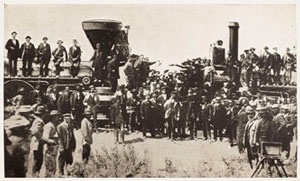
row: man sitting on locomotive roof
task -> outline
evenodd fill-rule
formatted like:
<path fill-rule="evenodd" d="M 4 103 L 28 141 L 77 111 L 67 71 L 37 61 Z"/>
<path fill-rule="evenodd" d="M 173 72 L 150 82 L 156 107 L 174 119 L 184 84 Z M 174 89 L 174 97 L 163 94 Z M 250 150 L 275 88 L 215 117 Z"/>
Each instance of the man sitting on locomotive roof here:
<path fill-rule="evenodd" d="M 22 66 L 22 72 L 24 77 L 29 76 L 31 76 L 32 72 L 32 63 L 35 57 L 35 49 L 34 45 L 30 42 L 31 38 L 30 36 L 26 36 L 26 42 L 22 44 L 21 49 L 21 57 L 23 65 Z"/>
<path fill-rule="evenodd" d="M 63 42 L 62 40 L 58 40 L 58 43 L 57 41 L 58 46 L 52 53 L 52 54 L 54 57 L 53 61 L 55 66 L 55 72 L 56 76 L 59 76 L 61 69 L 60 65 L 61 63 L 62 62 L 67 60 L 68 58 L 67 52 L 65 48 L 62 44 Z"/>
<path fill-rule="evenodd" d="M 105 74 L 106 64 L 103 53 L 101 50 L 101 45 L 102 44 L 98 43 L 96 44 L 96 48 L 92 57 L 90 60 L 91 61 L 93 61 L 92 66 L 93 68 L 94 66 L 94 72 L 95 78 L 103 84 L 104 81 L 106 77 L 104 76 Z"/>
<path fill-rule="evenodd" d="M 49 70 L 48 66 L 51 58 L 51 48 L 49 44 L 47 43 L 48 39 L 47 37 L 43 37 L 43 41 L 39 46 L 37 51 L 38 57 L 38 63 L 40 63 L 40 76 L 45 77 L 43 76 L 48 76 L 48 72 Z"/>
<path fill-rule="evenodd" d="M 73 39 L 73 46 L 70 47 L 69 52 L 69 60 L 71 63 L 71 74 L 74 78 L 75 77 L 78 75 L 80 69 L 81 55 L 81 50 L 79 45 L 78 47 L 77 40 L 75 39 Z"/>

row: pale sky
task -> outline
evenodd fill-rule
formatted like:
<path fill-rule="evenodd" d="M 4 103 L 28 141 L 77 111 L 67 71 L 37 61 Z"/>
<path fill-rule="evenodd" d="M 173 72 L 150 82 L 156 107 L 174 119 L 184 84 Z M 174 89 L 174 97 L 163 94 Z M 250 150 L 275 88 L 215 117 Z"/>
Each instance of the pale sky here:
<path fill-rule="evenodd" d="M 5 16 L 5 22 L 4 37 L 5 41 L 11 37 L 10 34 L 13 30 L 18 32 L 17 38 L 23 43 L 27 35 L 32 36 L 32 41 L 36 46 L 40 43 L 43 36 L 49 37 L 49 42 L 54 49 L 57 39 L 62 39 L 67 48 L 71 45 L 73 37 L 78 40 L 83 50 L 82 59 L 89 60 L 93 52 L 92 48 L 81 26 L 81 21 L 92 19 L 108 19 L 119 20 L 125 25 L 130 25 L 129 38 L 130 45 L 133 53 L 142 54 L 152 60 L 159 60 L 165 65 L 172 63 L 178 63 L 189 58 L 204 57 L 209 57 L 209 45 L 218 39 L 222 39 L 227 50 L 229 36 L 228 21 L 236 21 L 240 23 L 239 36 L 239 55 L 245 49 L 254 46 L 259 53 L 266 44 L 270 47 L 277 46 L 280 52 L 284 52 L 285 48 L 296 45 L 296 5 L 202 5 L 198 4 L 190 5 L 150 5 L 145 4 L 143 5 L 6 5 L 4 10 Z"/>

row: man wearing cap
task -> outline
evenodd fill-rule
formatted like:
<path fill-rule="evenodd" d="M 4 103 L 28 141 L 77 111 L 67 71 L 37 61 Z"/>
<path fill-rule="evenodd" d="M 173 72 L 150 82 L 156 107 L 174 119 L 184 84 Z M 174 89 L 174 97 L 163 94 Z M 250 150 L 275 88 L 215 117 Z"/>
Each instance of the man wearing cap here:
<path fill-rule="evenodd" d="M 272 55 L 271 67 L 273 72 L 273 82 L 276 84 L 280 84 L 280 71 L 282 68 L 283 64 L 283 60 L 282 60 L 280 55 L 277 51 L 277 47 L 274 47 L 273 49 L 274 51 Z"/>
<path fill-rule="evenodd" d="M 7 57 L 9 60 L 9 75 L 12 76 L 16 76 L 17 74 L 17 60 L 19 56 L 19 42 L 16 38 L 17 33 L 15 31 L 11 33 L 12 37 L 12 39 L 9 39 L 6 44 L 5 47 L 6 48 L 8 52 L 7 53 Z"/>
<path fill-rule="evenodd" d="M 68 165 L 72 165 L 73 161 L 73 157 L 72 153 L 75 151 L 76 145 L 76 141 L 74 136 L 74 132 L 73 128 L 71 124 L 71 114 L 67 114 L 69 113 L 63 115 L 63 117 L 64 121 L 57 126 L 57 131 L 59 139 L 59 154 L 58 158 L 59 166 L 59 176 L 63 176 L 64 174 L 64 169 L 68 167 Z"/>
<path fill-rule="evenodd" d="M 86 164 L 88 160 L 90 155 L 91 147 L 90 145 L 93 143 L 93 139 L 92 137 L 93 131 L 93 127 L 91 119 L 91 112 L 90 108 L 86 108 L 84 112 L 85 115 L 82 121 L 81 122 L 82 143 L 82 159 Z"/>
<path fill-rule="evenodd" d="M 30 129 L 32 134 L 31 143 L 30 147 L 33 155 L 33 161 L 32 168 L 33 166 L 32 175 L 34 177 L 39 177 L 39 173 L 43 162 L 43 139 L 42 141 L 44 122 L 44 116 L 46 112 L 46 108 L 43 106 L 38 106 L 35 112 L 34 111 L 35 117 L 35 118 Z"/>
<path fill-rule="evenodd" d="M 30 36 L 26 36 L 26 42 L 22 44 L 21 49 L 20 48 L 21 53 L 20 57 L 22 60 L 22 72 L 24 77 L 29 76 L 31 76 L 32 71 L 33 71 L 32 67 L 32 63 L 35 57 L 35 45 L 30 42 L 31 38 Z"/>
<path fill-rule="evenodd" d="M 217 40 L 217 45 L 213 47 L 213 64 L 220 65 L 226 64 L 225 63 L 225 48 L 222 47 L 223 43 L 223 41 L 221 40 Z"/>
<path fill-rule="evenodd" d="M 268 83 L 269 77 L 270 66 L 270 62 L 272 57 L 271 53 L 268 51 L 268 47 L 266 47 L 268 46 L 264 47 L 264 51 L 262 55 L 261 55 L 259 59 L 259 63 L 258 65 L 260 69 L 260 85 L 264 85 Z"/>
<path fill-rule="evenodd" d="M 53 60 L 55 67 L 55 72 L 56 76 L 59 76 L 61 69 L 60 64 L 65 61 L 68 60 L 68 57 L 66 49 L 62 44 L 63 42 L 62 40 L 58 40 L 57 44 L 58 44 L 57 48 L 52 52 L 53 58 L 54 56 Z"/>
<path fill-rule="evenodd" d="M 55 176 L 56 168 L 56 158 L 58 151 L 58 142 L 57 129 L 57 125 L 62 121 L 62 117 L 61 113 L 56 110 L 54 110 L 50 112 L 50 121 L 46 124 L 45 124 L 42 138 L 45 143 L 45 157 L 44 155 L 45 163 L 45 177 L 53 177 Z"/>
<path fill-rule="evenodd" d="M 283 80 L 285 85 L 288 84 L 290 84 L 291 81 L 292 71 L 296 71 L 294 70 L 295 68 L 296 60 L 293 54 L 291 53 L 290 52 L 290 48 L 286 48 L 286 52 L 283 56 L 282 58 L 283 62 L 283 66 L 284 78 Z"/>
<path fill-rule="evenodd" d="M 80 69 L 81 55 L 81 50 L 80 45 L 79 47 L 76 39 L 73 39 L 73 47 L 72 45 L 69 49 L 69 60 L 71 63 L 71 74 L 74 78 L 75 77 L 78 75 Z"/>
<path fill-rule="evenodd" d="M 40 76 L 45 77 L 49 76 L 48 75 L 49 70 L 48 66 L 51 58 L 51 48 L 49 44 L 47 43 L 48 39 L 47 37 L 43 37 L 43 42 L 39 45 L 37 50 L 38 58 L 38 63 L 40 63 Z"/>

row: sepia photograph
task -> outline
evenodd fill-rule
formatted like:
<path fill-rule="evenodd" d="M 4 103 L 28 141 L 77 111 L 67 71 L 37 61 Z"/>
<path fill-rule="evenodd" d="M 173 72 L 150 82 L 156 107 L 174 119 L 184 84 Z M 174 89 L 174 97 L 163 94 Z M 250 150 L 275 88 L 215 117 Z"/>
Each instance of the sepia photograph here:
<path fill-rule="evenodd" d="M 64 3 L 38 4 L 21 4 L 5 1 L 1 4 L 3 11 L 1 54 L 2 97 L 1 101 L 3 118 L 1 139 L 3 178 L 208 178 L 297 178 L 297 139 L 297 33 L 299 26 L 298 9 L 299 1 L 289 1 L 285 4 L 265 1 L 261 4 L 220 2 L 213 4 L 180 1 L 176 3 L 165 2 L 139 3 L 135 1 L 126 3 L 95 3 L 73 4 L 69 1 Z"/>

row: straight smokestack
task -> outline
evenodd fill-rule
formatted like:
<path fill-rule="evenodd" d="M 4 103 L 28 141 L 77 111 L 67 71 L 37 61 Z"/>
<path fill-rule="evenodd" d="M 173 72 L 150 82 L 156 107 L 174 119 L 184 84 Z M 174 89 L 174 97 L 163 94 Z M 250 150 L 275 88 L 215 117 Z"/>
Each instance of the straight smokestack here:
<path fill-rule="evenodd" d="M 231 53 L 233 61 L 236 62 L 238 59 L 238 35 L 239 23 L 237 22 L 229 22 L 229 26 L 228 24 L 229 30 L 229 50 Z"/>

